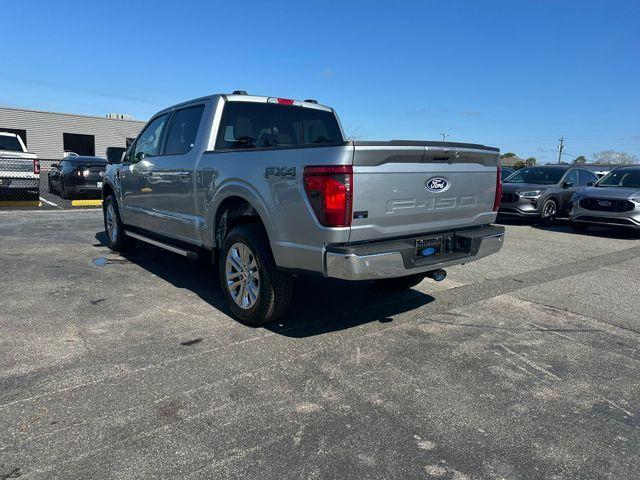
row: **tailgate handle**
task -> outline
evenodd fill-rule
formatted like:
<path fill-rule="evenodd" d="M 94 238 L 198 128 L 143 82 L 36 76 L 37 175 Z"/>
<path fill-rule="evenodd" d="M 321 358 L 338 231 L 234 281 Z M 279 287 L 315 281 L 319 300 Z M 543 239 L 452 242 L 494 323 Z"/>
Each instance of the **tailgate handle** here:
<path fill-rule="evenodd" d="M 434 156 L 433 161 L 447 161 L 451 158 L 447 156 L 448 157 L 435 157 Z"/>

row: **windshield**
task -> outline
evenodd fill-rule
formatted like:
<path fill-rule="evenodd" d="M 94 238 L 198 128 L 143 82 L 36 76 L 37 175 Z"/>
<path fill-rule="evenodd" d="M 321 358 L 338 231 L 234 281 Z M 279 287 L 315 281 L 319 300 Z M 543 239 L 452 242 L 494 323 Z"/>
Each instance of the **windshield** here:
<path fill-rule="evenodd" d="M 17 137 L 12 136 L 0 135 L 0 150 L 8 151 L 23 152 L 22 147 Z"/>
<path fill-rule="evenodd" d="M 640 188 L 640 169 L 635 170 L 625 170 L 613 171 L 611 172 L 596 183 L 595 187 L 609 187 L 632 188 Z"/>
<path fill-rule="evenodd" d="M 504 183 L 525 183 L 547 185 L 557 184 L 560 180 L 566 171 L 566 169 L 546 167 L 526 167 L 516 172 L 507 178 Z"/>

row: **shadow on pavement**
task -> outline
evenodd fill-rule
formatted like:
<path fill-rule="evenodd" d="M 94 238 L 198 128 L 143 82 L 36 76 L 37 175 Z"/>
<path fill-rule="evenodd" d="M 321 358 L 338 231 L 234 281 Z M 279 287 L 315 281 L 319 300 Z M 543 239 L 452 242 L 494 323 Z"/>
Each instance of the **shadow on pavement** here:
<path fill-rule="evenodd" d="M 533 228 L 548 231 L 566 233 L 577 235 L 626 240 L 637 240 L 640 236 L 640 231 L 634 230 L 630 228 L 618 227 L 594 226 L 590 226 L 588 230 L 584 232 L 578 232 L 571 229 L 568 219 L 557 219 L 555 223 L 550 226 L 546 226 L 538 224 L 534 221 L 527 219 L 523 219 L 515 217 L 501 217 L 499 216 L 495 223 L 502 225 L 527 225 Z"/>
<path fill-rule="evenodd" d="M 379 288 L 372 282 L 348 282 L 325 278 L 319 275 L 304 275 L 294 277 L 294 289 L 292 303 L 288 312 L 275 322 L 263 327 L 275 333 L 292 338 L 303 338 L 346 329 L 373 322 L 387 323 L 392 321 L 391 317 L 420 307 L 433 301 L 433 297 L 424 294 L 416 290 L 390 291 Z M 231 317 L 231 312 L 221 291 L 217 267 L 201 261 L 189 260 L 159 248 L 139 242 L 135 249 L 123 256 L 125 260 L 136 264 L 178 288 L 188 289 L 215 308 Z M 106 236 L 104 232 L 99 232 L 94 236 L 98 242 L 95 247 L 106 246 Z M 111 263 L 118 263 L 117 259 Z"/>

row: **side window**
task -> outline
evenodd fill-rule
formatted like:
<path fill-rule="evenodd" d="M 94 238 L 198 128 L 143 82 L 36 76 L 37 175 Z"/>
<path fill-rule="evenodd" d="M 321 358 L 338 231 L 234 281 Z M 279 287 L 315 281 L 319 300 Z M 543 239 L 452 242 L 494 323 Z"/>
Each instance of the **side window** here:
<path fill-rule="evenodd" d="M 571 170 L 566 176 L 564 180 L 564 182 L 572 183 L 573 188 L 574 187 L 579 186 L 578 171 L 576 170 Z"/>
<path fill-rule="evenodd" d="M 153 120 L 145 129 L 138 138 L 135 144 L 133 155 L 133 157 L 128 159 L 132 163 L 136 163 L 145 158 L 151 156 L 156 156 L 159 154 L 160 146 L 160 141 L 166 122 L 168 118 L 168 114 L 165 114 Z"/>
<path fill-rule="evenodd" d="M 587 186 L 587 184 L 591 183 L 595 183 L 596 180 L 597 182 L 597 177 L 592 173 L 588 171 L 584 170 L 579 170 L 579 184 L 582 186 Z"/>
<path fill-rule="evenodd" d="M 167 139 L 165 150 L 165 155 L 181 155 L 187 153 L 193 148 L 196 137 L 204 109 L 204 105 L 200 105 L 179 110 L 174 115 L 173 120 L 169 129 Z"/>

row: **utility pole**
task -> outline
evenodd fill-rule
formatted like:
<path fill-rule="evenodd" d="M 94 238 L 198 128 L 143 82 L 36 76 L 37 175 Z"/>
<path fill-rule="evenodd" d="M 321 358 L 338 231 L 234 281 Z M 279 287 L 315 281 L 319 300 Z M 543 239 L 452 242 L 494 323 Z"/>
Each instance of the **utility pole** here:
<path fill-rule="evenodd" d="M 559 148 L 558 163 L 562 163 L 562 154 L 564 147 L 564 139 L 562 136 L 559 140 L 560 144 L 559 143 Z"/>
<path fill-rule="evenodd" d="M 449 134 L 445 133 L 440 133 L 441 136 L 442 134 L 442 140 L 444 144 L 446 137 L 450 136 Z"/>

